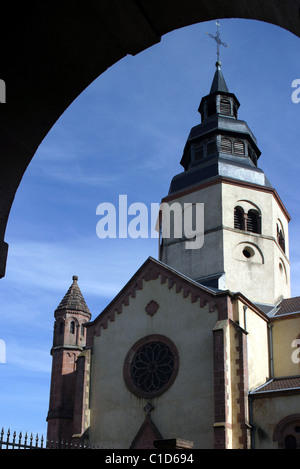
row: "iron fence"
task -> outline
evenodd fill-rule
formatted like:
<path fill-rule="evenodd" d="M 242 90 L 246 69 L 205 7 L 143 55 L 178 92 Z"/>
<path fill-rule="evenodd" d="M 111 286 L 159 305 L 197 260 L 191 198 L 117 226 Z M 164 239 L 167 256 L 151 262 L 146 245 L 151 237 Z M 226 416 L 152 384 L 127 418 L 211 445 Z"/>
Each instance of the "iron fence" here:
<path fill-rule="evenodd" d="M 30 435 L 26 432 L 24 436 L 21 431 L 18 435 L 15 430 L 12 434 L 9 428 L 5 435 L 5 432 L 3 427 L 0 436 L 0 449 L 39 449 L 37 450 L 46 449 L 105 449 L 98 446 L 91 446 L 85 442 L 53 441 L 49 441 L 44 439 L 43 435 L 39 436 L 38 434 L 34 437 L 32 433 Z"/>

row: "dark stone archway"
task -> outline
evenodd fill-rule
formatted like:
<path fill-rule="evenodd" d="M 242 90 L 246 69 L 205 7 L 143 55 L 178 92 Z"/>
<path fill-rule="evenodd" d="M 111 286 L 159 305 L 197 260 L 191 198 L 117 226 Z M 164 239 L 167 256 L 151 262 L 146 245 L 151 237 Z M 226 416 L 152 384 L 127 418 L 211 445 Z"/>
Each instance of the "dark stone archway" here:
<path fill-rule="evenodd" d="M 24 173 L 39 145 L 56 121 L 70 104 L 86 87 L 109 67 L 128 54 L 134 55 L 160 41 L 161 36 L 173 30 L 196 23 L 219 18 L 241 18 L 261 20 L 283 27 L 300 37 L 300 0 L 116 0 L 48 0 L 38 1 L 31 0 L 16 4 L 12 2 L 1 9 L 1 44 L 0 77 L 6 84 L 6 104 L 0 107 L 0 151 L 1 155 L 0 174 L 0 277 L 4 277 L 8 245 L 4 241 L 8 217 L 15 194 Z"/>

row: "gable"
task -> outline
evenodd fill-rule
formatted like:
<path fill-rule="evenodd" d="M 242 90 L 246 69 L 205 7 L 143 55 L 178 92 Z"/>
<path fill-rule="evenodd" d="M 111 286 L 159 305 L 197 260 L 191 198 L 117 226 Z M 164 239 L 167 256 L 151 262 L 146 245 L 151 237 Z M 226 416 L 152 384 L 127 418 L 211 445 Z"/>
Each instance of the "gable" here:
<path fill-rule="evenodd" d="M 142 290 L 147 282 L 156 280 L 156 288 L 160 289 L 158 284 L 166 286 L 170 292 L 178 294 L 191 304 L 197 303 L 200 309 L 207 305 L 209 312 L 217 311 L 220 319 L 227 317 L 228 308 L 231 309 L 231 303 L 228 292 L 215 292 L 186 277 L 173 269 L 150 257 L 146 261 L 119 293 L 95 320 L 85 325 L 88 329 L 87 336 L 87 347 L 93 346 L 93 338 L 100 335 L 102 329 L 107 329 L 109 322 L 114 322 L 122 312 L 125 306 L 129 305 L 131 299 L 136 298 L 137 292 Z M 150 315 L 155 314 L 159 306 L 154 299 L 150 299 L 145 306 L 146 313 Z"/>

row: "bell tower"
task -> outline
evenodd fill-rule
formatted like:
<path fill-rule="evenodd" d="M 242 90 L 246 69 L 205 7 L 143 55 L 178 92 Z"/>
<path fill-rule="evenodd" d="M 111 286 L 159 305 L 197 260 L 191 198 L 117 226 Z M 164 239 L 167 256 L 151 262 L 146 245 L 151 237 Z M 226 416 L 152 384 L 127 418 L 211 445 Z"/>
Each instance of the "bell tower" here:
<path fill-rule="evenodd" d="M 275 189 L 271 185 L 263 171 L 256 166 L 261 155 L 255 137 L 245 121 L 238 118 L 240 104 L 235 95 L 228 90 L 221 68 L 221 63 L 218 59 L 209 95 L 202 97 L 198 110 L 201 116 L 201 123 L 192 128 L 186 143 L 181 161 L 184 171 L 173 178 L 170 187 L 168 196 L 163 199 L 171 207 L 174 202 L 180 202 L 184 217 L 184 204 L 204 203 L 204 245 L 199 249 L 186 249 L 185 237 L 177 238 L 171 233 L 170 237 L 161 239 L 159 256 L 160 260 L 203 285 L 217 289 L 241 292 L 254 303 L 267 304 L 275 304 L 283 298 L 290 297 L 290 269 L 288 239 L 288 225 L 290 217 Z"/>
<path fill-rule="evenodd" d="M 83 325 L 90 320 L 91 314 L 83 297 L 77 282 L 79 277 L 73 275 L 73 282 L 54 313 L 55 317 L 53 339 L 53 345 L 51 350 L 52 360 L 52 368 L 49 407 L 47 419 L 48 425 L 47 437 L 48 441 L 70 441 L 73 433 L 73 419 L 76 388 L 76 361 L 86 344 L 86 329 Z"/>

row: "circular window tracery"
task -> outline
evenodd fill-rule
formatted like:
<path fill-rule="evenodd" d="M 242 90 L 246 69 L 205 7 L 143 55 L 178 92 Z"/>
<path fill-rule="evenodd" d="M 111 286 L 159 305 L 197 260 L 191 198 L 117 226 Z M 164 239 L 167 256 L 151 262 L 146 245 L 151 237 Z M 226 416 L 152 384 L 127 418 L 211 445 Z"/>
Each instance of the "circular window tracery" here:
<path fill-rule="evenodd" d="M 162 394 L 170 387 L 177 375 L 179 364 L 179 359 L 178 352 L 174 344 L 164 336 L 156 335 L 152 335 L 144 338 L 139 341 L 131 348 L 126 357 L 124 364 L 124 379 L 130 391 L 140 397 L 151 398 Z"/>

